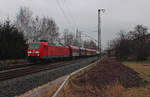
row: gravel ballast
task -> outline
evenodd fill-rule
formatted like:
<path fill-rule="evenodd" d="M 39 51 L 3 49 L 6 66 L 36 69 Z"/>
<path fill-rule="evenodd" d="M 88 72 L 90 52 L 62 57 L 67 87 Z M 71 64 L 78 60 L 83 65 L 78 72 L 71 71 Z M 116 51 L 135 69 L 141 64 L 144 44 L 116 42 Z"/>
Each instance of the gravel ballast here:
<path fill-rule="evenodd" d="M 70 73 L 78 69 L 88 65 L 89 64 L 98 59 L 96 58 L 98 57 L 90 57 L 92 58 L 88 58 L 81 60 L 83 61 L 78 61 L 77 59 L 76 63 L 68 65 L 58 68 L 51 70 L 44 71 L 37 73 L 29 75 L 22 77 L 16 78 L 11 80 L 0 82 L 0 97 L 13 97 L 17 95 L 20 95 L 24 93 L 37 87 L 47 83 L 60 77 Z"/>

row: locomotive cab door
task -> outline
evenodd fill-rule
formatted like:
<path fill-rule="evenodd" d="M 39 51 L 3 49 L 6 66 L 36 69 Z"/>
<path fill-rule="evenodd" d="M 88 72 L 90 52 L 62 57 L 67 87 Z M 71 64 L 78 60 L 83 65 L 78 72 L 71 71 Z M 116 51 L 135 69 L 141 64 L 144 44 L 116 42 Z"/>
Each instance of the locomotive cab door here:
<path fill-rule="evenodd" d="M 48 45 L 43 45 L 43 56 L 47 58 L 48 58 Z"/>

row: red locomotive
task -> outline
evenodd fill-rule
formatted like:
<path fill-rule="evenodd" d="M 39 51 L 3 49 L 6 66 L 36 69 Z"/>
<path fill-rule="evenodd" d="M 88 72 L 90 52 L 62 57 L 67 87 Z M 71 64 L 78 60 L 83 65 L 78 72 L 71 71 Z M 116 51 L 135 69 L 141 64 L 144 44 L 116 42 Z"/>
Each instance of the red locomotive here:
<path fill-rule="evenodd" d="M 89 49 L 77 47 L 75 46 L 60 46 L 52 45 L 48 45 L 48 42 L 44 41 L 45 42 L 30 42 L 28 47 L 27 54 L 29 60 L 32 59 L 52 59 L 67 58 L 71 58 L 85 56 L 91 56 L 96 55 L 96 50 Z"/>

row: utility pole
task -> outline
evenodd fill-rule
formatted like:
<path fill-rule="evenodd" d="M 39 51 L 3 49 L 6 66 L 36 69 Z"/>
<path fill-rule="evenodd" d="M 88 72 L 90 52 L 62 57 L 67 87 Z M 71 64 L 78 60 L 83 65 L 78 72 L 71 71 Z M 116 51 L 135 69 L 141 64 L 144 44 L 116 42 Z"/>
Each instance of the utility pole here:
<path fill-rule="evenodd" d="M 81 32 L 78 28 L 76 31 L 76 36 L 77 40 L 79 43 L 79 47 L 82 47 L 82 41 L 81 36 Z"/>
<path fill-rule="evenodd" d="M 101 54 L 101 12 L 103 12 L 104 14 L 105 10 L 106 9 L 98 9 L 98 50 Z"/>

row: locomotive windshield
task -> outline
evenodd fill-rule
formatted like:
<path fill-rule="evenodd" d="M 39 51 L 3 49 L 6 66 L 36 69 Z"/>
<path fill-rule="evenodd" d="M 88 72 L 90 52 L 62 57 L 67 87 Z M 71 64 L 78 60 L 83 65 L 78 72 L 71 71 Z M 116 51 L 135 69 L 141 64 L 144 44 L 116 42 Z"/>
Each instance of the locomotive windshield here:
<path fill-rule="evenodd" d="M 29 44 L 29 49 L 39 49 L 40 48 L 40 44 Z"/>

